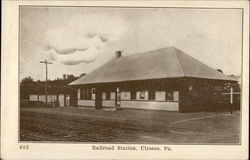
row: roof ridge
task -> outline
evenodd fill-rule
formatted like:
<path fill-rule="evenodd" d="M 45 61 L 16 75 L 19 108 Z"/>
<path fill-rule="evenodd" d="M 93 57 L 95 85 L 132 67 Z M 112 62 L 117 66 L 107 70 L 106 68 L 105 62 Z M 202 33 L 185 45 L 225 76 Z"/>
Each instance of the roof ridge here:
<path fill-rule="evenodd" d="M 177 49 L 173 46 L 167 46 L 169 47 L 164 47 L 156 49 L 152 49 L 141 52 L 133 52 L 124 56 L 122 56 L 119 58 L 118 59 L 128 57 L 139 55 L 146 54 L 147 53 L 151 54 L 151 52 L 153 52 L 165 49 L 172 49 L 170 48 Z M 115 58 L 113 59 L 117 59 L 118 58 Z"/>
<path fill-rule="evenodd" d="M 178 57 L 176 52 L 176 48 L 174 46 L 173 49 L 174 47 L 174 52 L 177 59 L 178 64 L 182 72 L 184 77 L 185 77 L 185 74 L 183 70 L 182 65 L 181 65 Z"/>

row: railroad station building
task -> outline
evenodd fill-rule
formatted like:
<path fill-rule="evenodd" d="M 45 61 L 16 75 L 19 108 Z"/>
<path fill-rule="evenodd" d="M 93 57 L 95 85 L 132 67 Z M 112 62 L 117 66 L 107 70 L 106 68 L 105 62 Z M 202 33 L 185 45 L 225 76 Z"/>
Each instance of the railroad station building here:
<path fill-rule="evenodd" d="M 228 105 L 230 102 L 230 97 L 229 93 L 225 99 L 222 93 L 229 92 L 233 90 L 236 90 L 238 85 L 236 80 L 206 65 L 178 49 L 174 47 L 170 47 L 141 53 L 126 56 L 123 56 L 121 51 L 117 51 L 115 57 L 102 66 L 69 84 L 77 89 L 77 106 L 84 106 L 99 109 L 110 107 L 117 109 L 133 108 L 134 109 L 144 109 L 161 110 L 185 112 L 190 111 L 217 110 Z"/>

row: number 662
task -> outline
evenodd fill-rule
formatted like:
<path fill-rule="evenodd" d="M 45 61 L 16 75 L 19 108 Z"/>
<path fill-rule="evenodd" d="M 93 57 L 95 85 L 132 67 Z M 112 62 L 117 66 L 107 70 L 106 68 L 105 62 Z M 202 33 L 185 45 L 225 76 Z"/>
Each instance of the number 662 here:
<path fill-rule="evenodd" d="M 19 149 L 24 150 L 28 150 L 29 149 L 29 145 L 21 145 L 20 144 Z"/>

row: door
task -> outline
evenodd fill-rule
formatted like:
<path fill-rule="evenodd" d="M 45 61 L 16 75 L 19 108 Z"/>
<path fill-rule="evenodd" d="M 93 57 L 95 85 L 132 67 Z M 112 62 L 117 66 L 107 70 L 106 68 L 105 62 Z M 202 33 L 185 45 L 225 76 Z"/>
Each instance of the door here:
<path fill-rule="evenodd" d="M 70 106 L 75 107 L 77 106 L 77 92 L 72 92 L 70 95 Z"/>
<path fill-rule="evenodd" d="M 59 102 L 59 106 L 62 107 L 65 105 L 64 99 L 64 95 L 62 94 L 61 93 L 58 97 Z"/>
<path fill-rule="evenodd" d="M 102 93 L 101 89 L 96 88 L 96 92 L 95 103 L 95 109 L 102 109 Z"/>

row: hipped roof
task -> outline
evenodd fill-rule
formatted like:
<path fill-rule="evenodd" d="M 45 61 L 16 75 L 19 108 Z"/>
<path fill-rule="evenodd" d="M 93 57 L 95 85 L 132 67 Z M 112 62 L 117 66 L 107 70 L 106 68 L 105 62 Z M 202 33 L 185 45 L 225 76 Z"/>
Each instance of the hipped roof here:
<path fill-rule="evenodd" d="M 103 83 L 118 82 L 139 80 L 158 79 L 168 78 L 189 77 L 208 79 L 225 80 L 234 80 L 229 77 L 218 71 L 206 65 L 192 57 L 184 53 L 180 50 L 173 47 L 169 47 L 138 54 L 113 59 L 108 62 L 102 66 L 69 84 L 71 85 L 90 84 L 99 83 Z"/>

